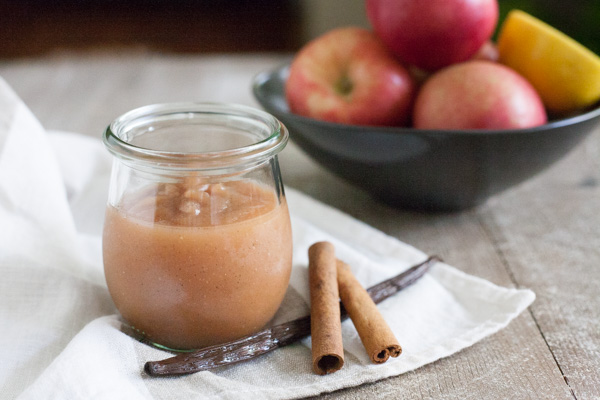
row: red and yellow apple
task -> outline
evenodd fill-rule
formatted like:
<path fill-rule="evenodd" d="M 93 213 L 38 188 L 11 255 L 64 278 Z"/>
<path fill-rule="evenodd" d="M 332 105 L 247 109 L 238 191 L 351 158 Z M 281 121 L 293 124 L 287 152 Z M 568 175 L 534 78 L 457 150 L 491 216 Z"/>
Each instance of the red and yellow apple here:
<path fill-rule="evenodd" d="M 488 61 L 474 60 L 446 67 L 432 75 L 421 88 L 415 102 L 413 117 L 414 128 L 423 129 L 511 129 L 526 128 L 544 124 L 548 121 L 545 108 L 538 94 L 529 82 L 515 71 L 502 65 Z"/>
<path fill-rule="evenodd" d="M 407 70 L 397 61 L 374 33 L 363 28 L 349 27 L 333 30 L 311 41 L 300 50 L 292 61 L 285 87 L 285 94 L 290 109 L 293 113 L 326 121 L 359 125 L 405 125 L 409 121 L 417 85 Z"/>
<path fill-rule="evenodd" d="M 498 22 L 498 0 L 366 0 L 367 16 L 376 33 L 395 55 L 406 64 L 414 65 L 424 70 L 433 71 L 452 64 L 465 61 L 471 58 L 491 36 Z"/>

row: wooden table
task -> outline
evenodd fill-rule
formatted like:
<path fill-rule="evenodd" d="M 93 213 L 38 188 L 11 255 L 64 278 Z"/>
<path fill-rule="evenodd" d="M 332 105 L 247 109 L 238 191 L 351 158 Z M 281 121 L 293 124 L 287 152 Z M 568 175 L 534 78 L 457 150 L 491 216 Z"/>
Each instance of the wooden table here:
<path fill-rule="evenodd" d="M 296 188 L 426 252 L 439 255 L 451 265 L 500 285 L 532 288 L 538 297 L 531 307 L 502 331 L 457 354 L 401 376 L 323 396 L 327 398 L 486 399 L 600 399 L 600 132 L 595 132 L 565 158 L 543 173 L 516 188 L 497 195 L 478 208 L 454 214 L 429 214 L 390 208 L 374 200 L 366 193 L 350 185 L 323 169 L 291 143 L 279 158 L 286 185 Z M 288 55 L 259 55 L 167 56 L 140 51 L 133 54 L 96 53 L 52 55 L 43 58 L 0 62 L 0 74 L 14 89 L 47 129 L 60 129 L 98 137 L 110 121 L 127 110 L 150 103 L 176 101 L 226 101 L 258 106 L 252 96 L 250 85 L 253 75 L 289 60 Z"/>

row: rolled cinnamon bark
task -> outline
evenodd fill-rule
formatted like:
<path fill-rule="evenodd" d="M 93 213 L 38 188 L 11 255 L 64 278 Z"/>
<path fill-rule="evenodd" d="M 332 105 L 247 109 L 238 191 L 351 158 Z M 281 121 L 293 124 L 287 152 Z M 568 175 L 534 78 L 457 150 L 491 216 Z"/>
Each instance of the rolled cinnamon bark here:
<path fill-rule="evenodd" d="M 339 295 L 337 279 L 335 251 L 334 246 L 328 242 L 317 242 L 308 249 L 309 261 L 309 277 L 311 308 L 312 363 L 314 372 L 321 375 L 332 373 L 342 368 L 344 361 L 341 327 Z"/>
<path fill-rule="evenodd" d="M 390 357 L 396 357 L 400 355 L 402 351 L 401 346 L 366 290 L 361 285 L 352 273 L 349 266 L 342 261 L 337 260 L 337 275 L 340 297 L 343 304 L 357 331 L 370 359 L 375 363 L 385 363 Z"/>

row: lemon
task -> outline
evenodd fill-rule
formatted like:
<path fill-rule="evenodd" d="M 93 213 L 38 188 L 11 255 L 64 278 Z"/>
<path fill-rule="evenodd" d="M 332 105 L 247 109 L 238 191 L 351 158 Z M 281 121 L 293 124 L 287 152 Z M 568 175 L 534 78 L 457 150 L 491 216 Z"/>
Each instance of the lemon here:
<path fill-rule="evenodd" d="M 560 115 L 567 114 L 587 107 L 600 100 L 600 57 L 565 34 L 521 10 L 512 10 L 505 19 L 498 36 L 499 62 L 512 68 L 528 79 L 538 92 L 549 112 Z"/>

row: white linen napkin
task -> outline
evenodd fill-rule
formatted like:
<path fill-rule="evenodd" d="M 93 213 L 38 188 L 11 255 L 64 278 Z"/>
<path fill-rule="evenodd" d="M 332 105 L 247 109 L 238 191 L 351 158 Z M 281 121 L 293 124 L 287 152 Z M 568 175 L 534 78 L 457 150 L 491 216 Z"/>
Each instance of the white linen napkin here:
<path fill-rule="evenodd" d="M 35 399 L 147 399 L 181 399 L 298 398 L 358 385 L 409 371 L 461 350 L 500 330 L 532 303 L 535 297 L 532 291 L 500 287 L 439 262 L 419 282 L 378 305 L 403 347 L 403 355 L 382 365 L 371 364 L 351 321 L 342 323 L 346 364 L 333 375 L 317 376 L 311 370 L 310 339 L 277 350 L 252 361 L 176 378 L 151 378 L 142 371 L 145 361 L 167 358 L 170 354 L 138 342 L 121 332 L 121 323 L 104 283 L 100 238 L 111 160 L 100 141 L 75 134 L 47 133 L 4 81 L 0 80 L 0 338 L 0 392 L 4 398 Z M 425 254 L 297 191 L 286 188 L 292 219 L 295 250 L 290 288 L 277 318 L 279 322 L 307 314 L 309 299 L 307 280 L 307 248 L 316 241 L 327 240 L 335 244 L 337 256 L 350 264 L 358 279 L 367 287 L 399 273 L 426 258 Z"/>

